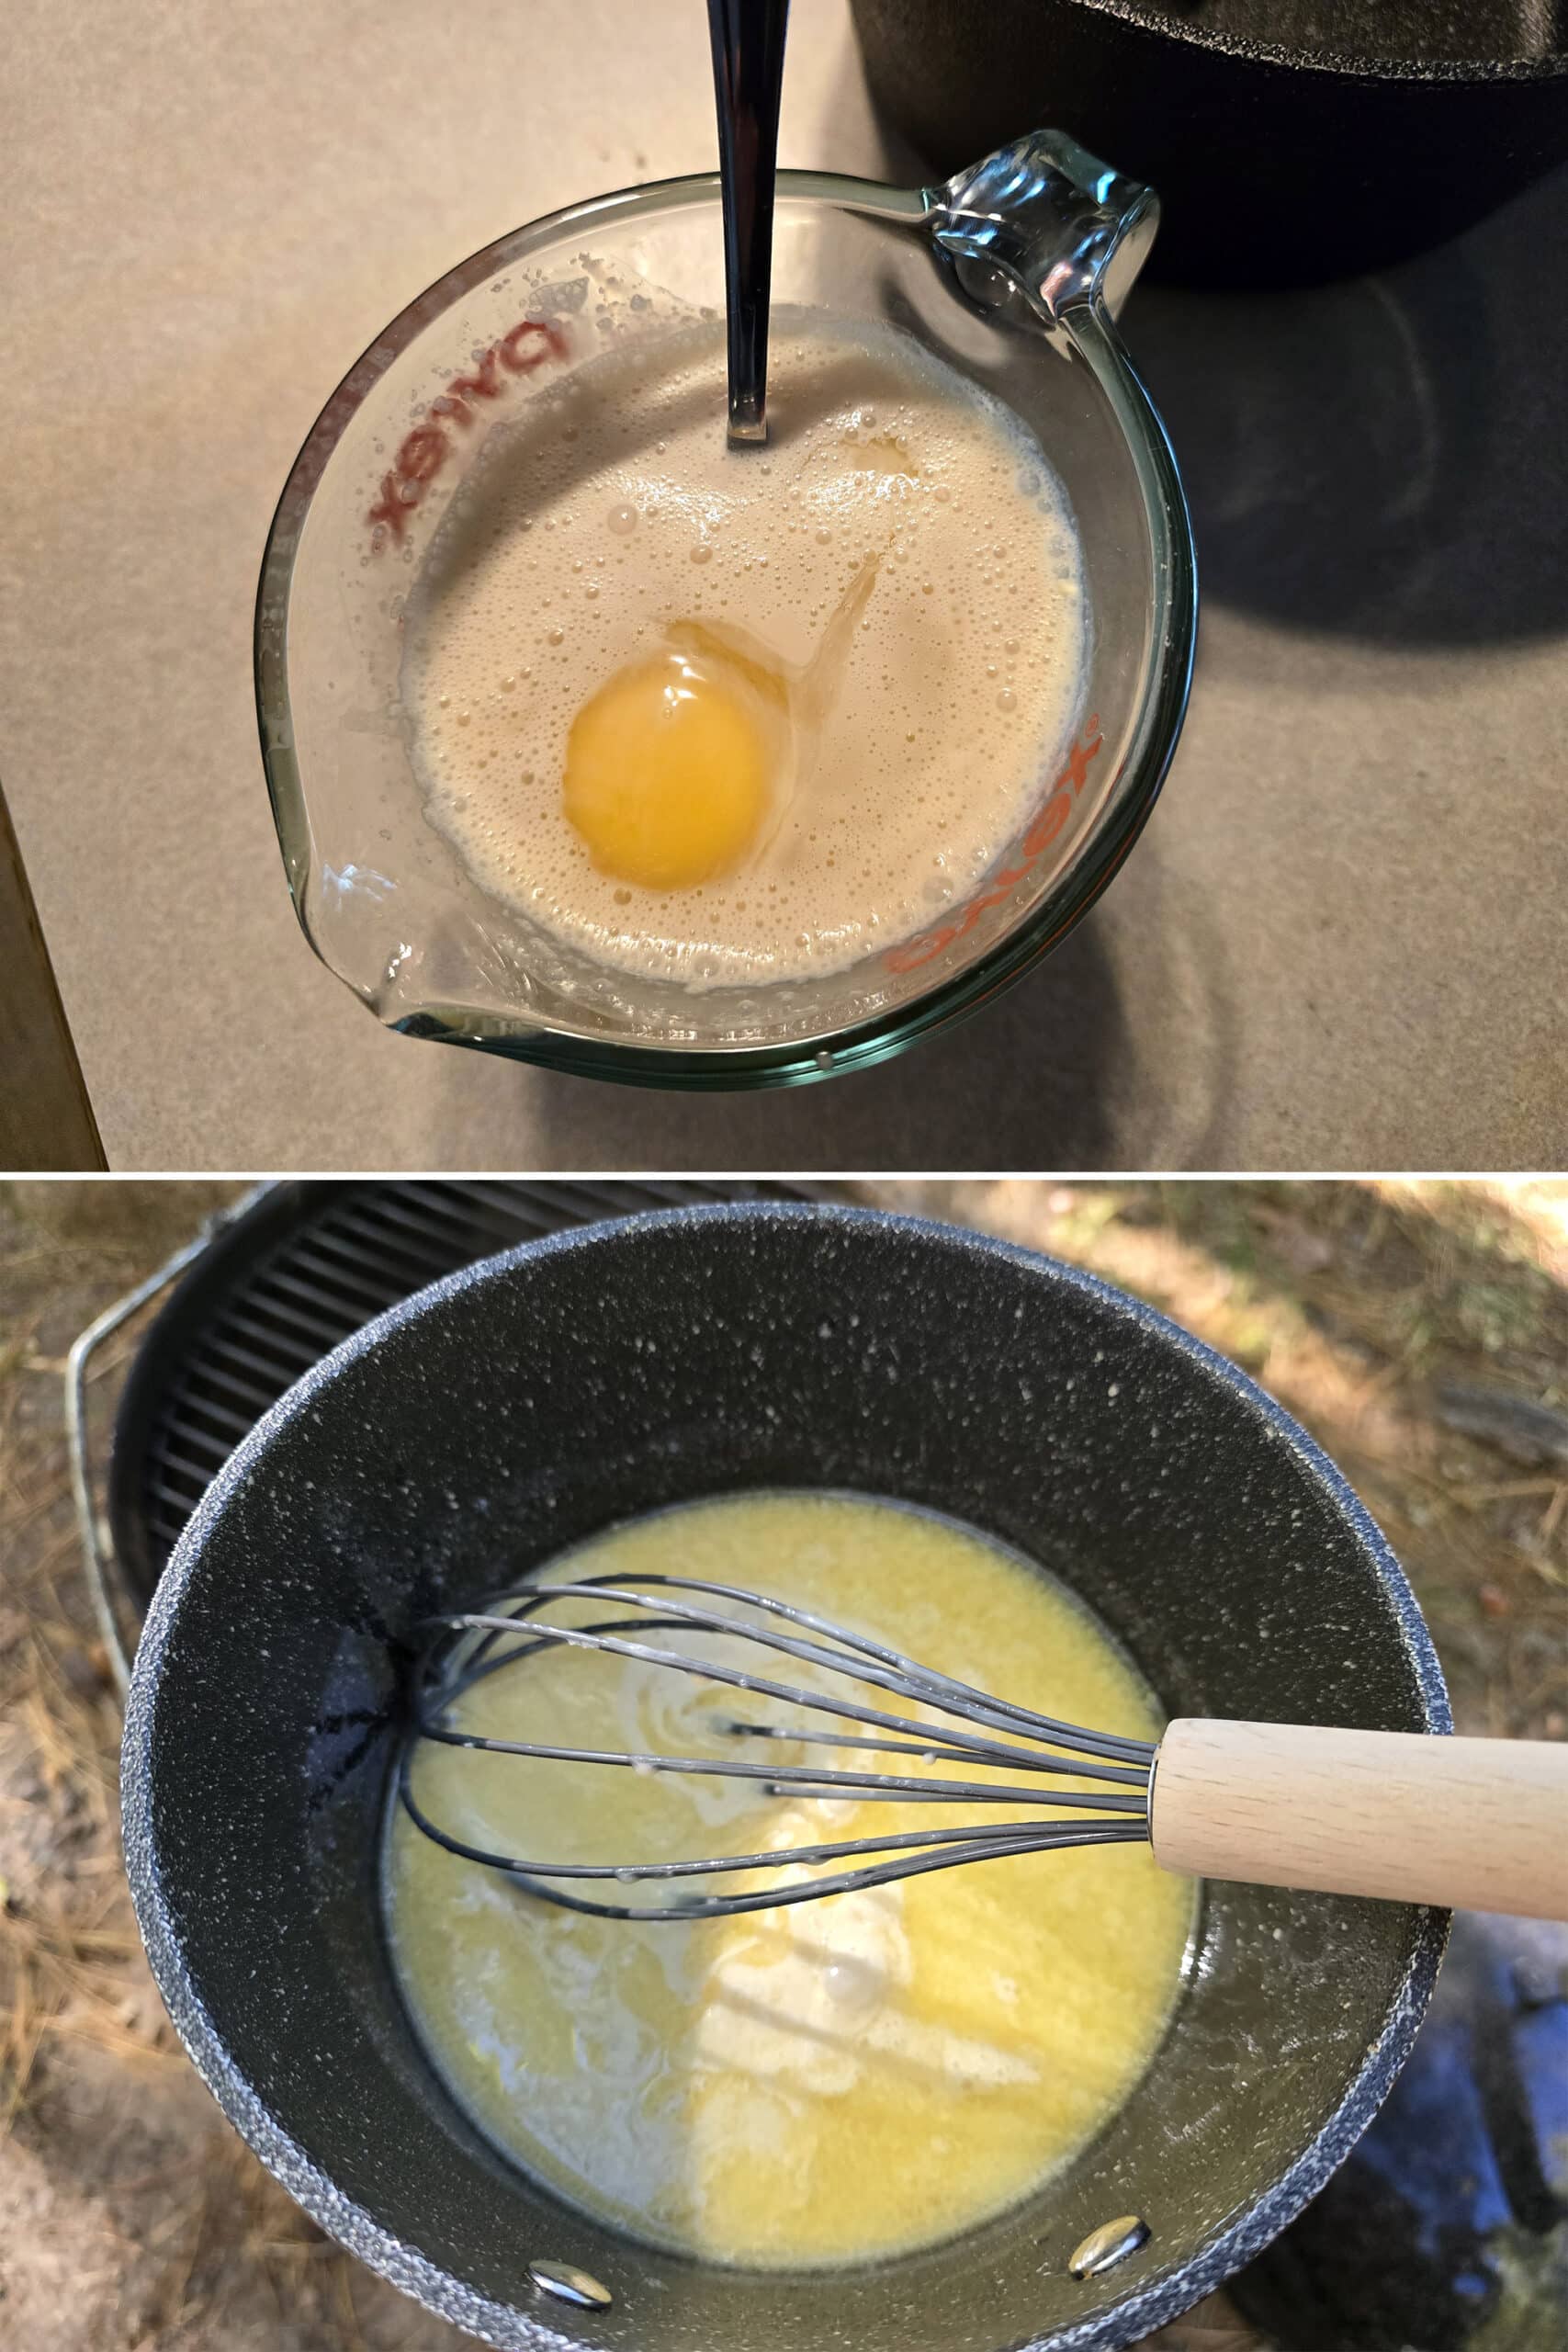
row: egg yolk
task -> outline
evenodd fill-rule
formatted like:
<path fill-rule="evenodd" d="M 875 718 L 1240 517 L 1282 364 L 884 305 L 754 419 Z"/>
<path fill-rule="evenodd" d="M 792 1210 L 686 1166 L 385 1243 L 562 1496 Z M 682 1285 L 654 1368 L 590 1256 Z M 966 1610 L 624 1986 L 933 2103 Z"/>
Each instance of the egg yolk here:
<path fill-rule="evenodd" d="M 770 746 L 747 704 L 743 679 L 731 684 L 722 665 L 688 651 L 671 650 L 625 667 L 579 710 L 568 736 L 563 794 L 564 815 L 585 842 L 596 867 L 616 879 L 644 888 L 667 891 L 693 888 L 734 867 L 761 832 L 770 799 Z"/>

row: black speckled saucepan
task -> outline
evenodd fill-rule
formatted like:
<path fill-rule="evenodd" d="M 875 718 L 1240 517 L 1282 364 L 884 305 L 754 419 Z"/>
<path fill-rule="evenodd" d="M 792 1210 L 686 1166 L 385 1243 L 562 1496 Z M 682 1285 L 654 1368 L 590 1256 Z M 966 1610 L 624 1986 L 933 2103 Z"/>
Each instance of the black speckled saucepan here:
<path fill-rule="evenodd" d="M 1267 2243 L 1321 2186 L 1375 2111 L 1411 2044 L 1441 1955 L 1447 1915 L 1265 1888 L 1210 1885 L 1190 1980 L 1165 2044 L 1130 2101 L 1071 2169 L 1005 2216 L 933 2250 L 853 2271 L 783 2276 L 728 2271 L 650 2251 L 578 2215 L 491 2153 L 435 2079 L 400 2009 L 378 1925 L 377 1839 L 396 1727 L 399 1645 L 413 1619 L 473 1598 L 612 1521 L 679 1500 L 753 1487 L 861 1488 L 952 1512 L 1055 1568 L 1119 1634 L 1169 1711 L 1446 1732 L 1449 1708 L 1431 1643 L 1393 1557 L 1343 1479 L 1298 1427 L 1235 1369 L 1145 1306 L 1064 1265 L 944 1227 L 848 1210 L 747 1206 L 658 1214 L 543 1241 L 451 1277 L 367 1328 L 287 1395 L 234 1454 L 198 1510 L 156 1594 L 138 1658 L 124 1740 L 125 1838 L 130 1878 L 152 1965 L 183 2040 L 228 2116 L 302 2206 L 356 2255 L 434 2310 L 496 2346 L 654 2352 L 998 2352 L 999 2347 L 1120 2347 L 1191 2303 Z M 1124 2213 L 1145 2218 L 1149 2241 L 1108 2275 L 1074 2280 L 1066 2256 L 1089 2230 Z M 581 2267 L 612 2291 L 608 2311 L 571 2310 L 530 2284 L 532 2262 Z"/>

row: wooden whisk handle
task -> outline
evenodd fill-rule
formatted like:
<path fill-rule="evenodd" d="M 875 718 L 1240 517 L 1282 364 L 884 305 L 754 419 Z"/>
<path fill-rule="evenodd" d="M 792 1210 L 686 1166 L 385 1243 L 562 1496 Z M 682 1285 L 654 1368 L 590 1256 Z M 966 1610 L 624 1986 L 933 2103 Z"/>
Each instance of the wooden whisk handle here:
<path fill-rule="evenodd" d="M 1156 1860 L 1167 1869 L 1209 1877 L 1568 1920 L 1568 1745 L 1185 1718 L 1169 1724 L 1158 1748 L 1151 1807 L 1151 1841 Z"/>

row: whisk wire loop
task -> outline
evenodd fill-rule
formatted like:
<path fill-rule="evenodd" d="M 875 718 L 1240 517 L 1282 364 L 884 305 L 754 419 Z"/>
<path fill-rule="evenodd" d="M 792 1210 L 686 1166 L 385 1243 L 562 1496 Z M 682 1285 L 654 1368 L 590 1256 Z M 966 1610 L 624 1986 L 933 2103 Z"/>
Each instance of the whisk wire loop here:
<path fill-rule="evenodd" d="M 416 1826 L 449 1852 L 504 1872 L 517 1887 L 574 1911 L 616 1918 L 725 1917 L 862 1890 L 969 1861 L 1083 1846 L 1146 1840 L 1152 1744 L 1072 1725 L 994 1697 L 791 1603 L 713 1580 L 650 1575 L 628 1581 L 613 1577 L 529 1586 L 479 1610 L 449 1612 L 425 1622 L 426 1644 L 412 1674 L 412 1725 L 399 1763 L 398 1796 Z M 770 1794 L 808 1800 L 1002 1807 L 1047 1805 L 1072 1817 L 959 1824 L 689 1860 L 619 1863 L 536 1861 L 476 1846 L 444 1830 L 423 1810 L 411 1786 L 414 1755 L 421 1741 L 498 1755 L 752 1783 Z M 732 1737 L 876 1753 L 1101 1784 L 1088 1791 L 724 1757 L 683 1756 L 497 1737 L 451 1726 L 449 1710 L 487 1677 L 561 1648 L 603 1652 L 869 1729 L 828 1731 L 737 1717 L 716 1718 L 710 1728 Z M 947 1719 L 936 1724 L 637 1637 L 650 1633 L 713 1634 L 742 1641 L 933 1711 Z M 676 1882 L 754 1871 L 769 1873 L 767 1883 L 726 1894 L 678 1893 L 671 1902 L 638 1906 L 574 1892 L 566 1882 Z M 541 1612 L 561 1601 L 610 1601 L 632 1612 L 586 1624 L 547 1623 Z M 788 1623 L 795 1632 L 671 1597 L 687 1591 Z"/>

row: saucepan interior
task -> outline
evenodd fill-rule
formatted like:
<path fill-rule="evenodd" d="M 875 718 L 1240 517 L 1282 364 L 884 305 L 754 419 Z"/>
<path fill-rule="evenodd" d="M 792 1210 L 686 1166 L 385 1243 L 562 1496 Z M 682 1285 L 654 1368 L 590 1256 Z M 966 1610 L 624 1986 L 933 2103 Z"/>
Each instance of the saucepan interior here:
<path fill-rule="evenodd" d="M 999 2346 L 1121 2346 L 1200 2296 L 1292 2218 L 1370 2119 L 1415 2035 L 1442 1947 L 1442 1914 L 1272 1890 L 1210 1885 L 1182 1997 L 1166 2041 L 1133 2098 L 1070 2170 L 1001 2219 L 933 2250 L 858 2270 L 784 2277 L 723 2270 L 636 2245 L 567 2208 L 494 2154 L 453 2104 L 412 2033 L 387 1965 L 377 1899 L 377 1844 L 396 1731 L 399 1652 L 412 1623 L 436 1606 L 464 1602 L 614 1521 L 690 1498 L 757 1487 L 829 1487 L 900 1497 L 965 1519 L 1046 1565 L 1078 1590 L 1125 1645 L 1168 1710 L 1438 1731 L 1450 1723 L 1436 1657 L 1393 1558 L 1342 1480 L 1300 1430 L 1239 1373 L 1146 1308 L 1066 1267 L 940 1227 L 853 1211 L 748 1206 L 651 1216 L 527 1247 L 426 1291 L 326 1359 L 243 1444 L 197 1513 L 156 1597 L 138 1663 L 125 1738 L 127 1849 L 141 1919 L 161 1987 L 190 2051 L 231 2120 L 310 2212 L 367 2261 L 456 2322 L 502 2346 L 637 2346 L 643 2352 L 991 2352 Z M 1149 2242 L 1108 2276 L 1075 2281 L 1066 2257 L 1089 2228 L 1127 2212 L 1147 2221 Z M 579 2265 L 612 2291 L 608 2311 L 570 2311 L 529 2283 L 537 2261 Z"/>

